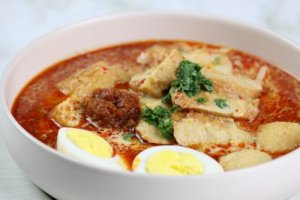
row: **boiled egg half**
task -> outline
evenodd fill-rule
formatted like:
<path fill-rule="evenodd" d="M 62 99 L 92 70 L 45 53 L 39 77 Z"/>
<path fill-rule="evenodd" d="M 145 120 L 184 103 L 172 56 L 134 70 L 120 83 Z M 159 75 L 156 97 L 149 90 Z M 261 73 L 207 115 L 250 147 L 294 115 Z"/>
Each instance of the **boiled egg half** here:
<path fill-rule="evenodd" d="M 179 146 L 171 145 L 163 145 L 149 148 L 143 151 L 136 156 L 133 162 L 133 171 L 139 173 L 153 174 L 168 175 L 197 175 L 213 173 L 218 173 L 223 172 L 223 170 L 219 163 L 212 158 L 205 154 L 195 150 L 188 148 Z"/>
<path fill-rule="evenodd" d="M 122 160 L 118 155 L 114 155 L 113 149 L 109 143 L 103 138 L 93 132 L 81 129 L 71 128 L 61 128 L 58 133 L 57 140 L 57 150 L 73 158 L 82 162 L 103 168 L 115 170 L 125 170 L 125 165 Z"/>

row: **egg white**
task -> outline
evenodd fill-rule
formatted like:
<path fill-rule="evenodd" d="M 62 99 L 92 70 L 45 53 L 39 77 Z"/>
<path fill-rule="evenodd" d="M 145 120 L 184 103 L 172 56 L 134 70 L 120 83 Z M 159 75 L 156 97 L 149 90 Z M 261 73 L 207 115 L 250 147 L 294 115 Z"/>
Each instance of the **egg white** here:
<path fill-rule="evenodd" d="M 102 158 L 94 155 L 80 148 L 76 145 L 68 138 L 67 133 L 73 129 L 75 128 L 61 128 L 58 133 L 57 140 L 57 145 L 56 147 L 58 151 L 70 157 L 82 162 L 99 167 L 112 170 L 124 170 L 125 166 L 120 156 L 116 155 L 114 157 L 110 158 Z M 83 130 L 81 131 L 85 131 L 87 130 Z"/>
<path fill-rule="evenodd" d="M 138 166 L 133 169 L 134 172 L 141 173 L 147 173 L 146 170 L 146 163 L 150 156 L 158 152 L 163 151 L 169 150 L 170 151 L 180 152 L 189 153 L 191 154 L 200 160 L 203 166 L 204 170 L 203 174 L 217 173 L 224 172 L 223 168 L 221 166 L 217 161 L 205 154 L 198 151 L 194 150 L 193 149 L 180 146 L 172 145 L 161 145 L 163 146 L 158 146 L 149 148 L 143 151 L 136 156 L 133 162 L 134 163 L 136 159 L 139 159 Z"/>

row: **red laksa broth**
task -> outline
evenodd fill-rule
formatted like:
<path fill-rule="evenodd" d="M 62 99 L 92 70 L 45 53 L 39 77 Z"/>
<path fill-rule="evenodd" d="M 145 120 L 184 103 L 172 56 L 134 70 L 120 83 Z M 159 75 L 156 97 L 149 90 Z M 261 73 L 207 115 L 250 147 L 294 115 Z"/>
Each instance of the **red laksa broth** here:
<path fill-rule="evenodd" d="M 226 171 L 250 166 L 272 160 L 300 147 L 300 100 L 300 82 L 294 77 L 260 58 L 232 48 L 187 41 L 143 41 L 113 46 L 93 51 L 62 61 L 47 68 L 36 76 L 21 90 L 12 107 L 12 114 L 21 126 L 38 140 L 55 149 L 60 145 L 66 149 L 63 139 L 58 144 L 58 132 L 64 127 L 90 131 L 95 134 L 81 139 L 80 131 L 69 137 L 70 141 L 80 148 L 97 157 L 104 156 L 121 158 L 126 170 L 135 171 L 143 158 L 134 161 L 138 154 L 148 149 L 161 147 L 163 151 L 146 156 L 146 173 L 165 173 L 157 170 L 158 160 L 166 171 L 170 170 L 173 157 L 180 160 L 192 169 L 196 162 L 188 151 L 173 155 L 169 146 L 192 150 L 208 156 Z M 202 173 L 199 167 L 185 173 Z M 172 174 L 182 172 L 172 169 Z M 92 138 L 98 134 L 99 138 Z"/>

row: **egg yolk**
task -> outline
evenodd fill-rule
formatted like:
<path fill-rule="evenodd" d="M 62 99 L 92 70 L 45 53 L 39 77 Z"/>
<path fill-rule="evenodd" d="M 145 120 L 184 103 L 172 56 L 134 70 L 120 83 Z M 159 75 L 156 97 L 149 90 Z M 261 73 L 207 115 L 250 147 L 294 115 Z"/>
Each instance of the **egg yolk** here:
<path fill-rule="evenodd" d="M 72 130 L 71 130 L 67 133 L 67 137 L 77 146 L 81 149 L 84 150 L 89 153 L 98 157 L 107 158 L 111 158 L 113 154 L 113 150 L 109 143 L 106 140 L 99 136 L 91 132 L 82 130 L 74 129 Z"/>
<path fill-rule="evenodd" d="M 169 151 L 165 151 L 157 152 L 150 156 L 146 162 L 146 172 L 149 173 L 154 174 L 175 175 L 189 175 L 196 174 L 198 175 L 203 173 L 204 172 L 204 168 L 202 163 L 197 157 L 190 153 L 182 152 Z"/>

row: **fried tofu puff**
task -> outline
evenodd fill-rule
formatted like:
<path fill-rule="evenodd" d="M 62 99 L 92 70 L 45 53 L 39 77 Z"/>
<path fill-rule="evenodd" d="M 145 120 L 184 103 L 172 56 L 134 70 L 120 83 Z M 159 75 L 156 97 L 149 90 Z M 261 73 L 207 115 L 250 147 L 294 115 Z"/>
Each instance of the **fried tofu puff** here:
<path fill-rule="evenodd" d="M 285 152 L 292 150 L 300 146 L 300 127 L 299 123 L 287 122 L 274 122 L 266 124 L 260 126 L 258 130 L 257 137 L 257 146 L 261 149 L 268 152 L 272 153 L 276 153 Z"/>
<path fill-rule="evenodd" d="M 231 153 L 221 157 L 219 162 L 225 171 L 233 170 L 252 166 L 256 165 L 272 160 L 272 157 L 266 153 L 258 150 L 245 149 L 240 151 Z"/>
<path fill-rule="evenodd" d="M 179 64 L 184 58 L 180 53 L 178 50 L 173 50 L 159 65 L 144 72 L 144 73 L 133 76 L 130 82 L 130 84 L 131 88 L 137 91 L 142 92 L 151 96 L 159 98 L 163 96 L 163 91 L 168 88 L 169 88 L 173 80 L 175 80 L 176 76 L 176 71 L 179 65 Z"/>

